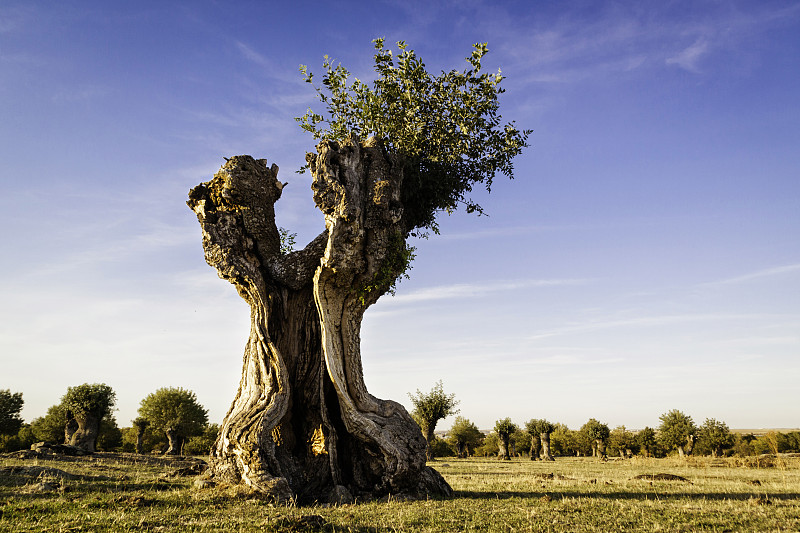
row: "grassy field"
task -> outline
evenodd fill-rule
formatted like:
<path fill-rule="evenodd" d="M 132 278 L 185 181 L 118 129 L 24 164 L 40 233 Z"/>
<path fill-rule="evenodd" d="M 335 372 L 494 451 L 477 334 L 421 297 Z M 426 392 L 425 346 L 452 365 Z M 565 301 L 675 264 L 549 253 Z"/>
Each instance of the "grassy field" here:
<path fill-rule="evenodd" d="M 604 463 L 588 458 L 560 458 L 555 462 L 533 462 L 522 459 L 505 462 L 492 459 L 445 459 L 433 463 L 457 492 L 453 499 L 410 502 L 375 502 L 338 506 L 277 506 L 232 489 L 194 489 L 193 477 L 169 475 L 192 463 L 119 454 L 97 454 L 88 458 L 32 459 L 0 458 L 0 531 L 38 531 L 61 532 L 90 531 L 334 531 L 347 532 L 418 531 L 800 531 L 800 458 L 779 460 L 770 468 L 754 468 L 732 459 L 714 460 L 709 458 L 617 460 Z M 685 478 L 661 481 L 659 473 Z"/>

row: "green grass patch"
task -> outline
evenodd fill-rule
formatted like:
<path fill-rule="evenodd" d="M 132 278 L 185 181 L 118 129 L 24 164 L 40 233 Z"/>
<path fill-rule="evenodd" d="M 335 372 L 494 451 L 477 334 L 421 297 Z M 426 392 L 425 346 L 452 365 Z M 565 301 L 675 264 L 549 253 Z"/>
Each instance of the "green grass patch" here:
<path fill-rule="evenodd" d="M 461 459 L 440 460 L 430 464 L 439 470 L 455 490 L 455 497 L 449 500 L 368 502 L 337 506 L 283 506 L 264 501 L 243 490 L 219 488 L 195 489 L 192 477 L 168 476 L 186 464 L 167 460 L 153 460 L 125 454 L 97 454 L 86 458 L 32 459 L 0 458 L 0 532 L 132 531 L 187 532 L 198 531 L 326 531 L 349 532 L 406 531 L 718 531 L 800 531 L 800 459 L 787 458 L 771 468 L 754 468 L 732 459 L 638 459 L 603 463 L 589 458 L 560 458 L 555 462 L 532 462 L 527 460 Z"/>

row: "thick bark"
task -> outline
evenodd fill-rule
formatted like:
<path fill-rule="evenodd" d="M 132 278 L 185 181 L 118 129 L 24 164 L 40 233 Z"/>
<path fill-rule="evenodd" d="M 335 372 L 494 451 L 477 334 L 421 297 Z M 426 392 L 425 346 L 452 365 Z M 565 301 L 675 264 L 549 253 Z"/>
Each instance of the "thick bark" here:
<path fill-rule="evenodd" d="M 95 452 L 97 439 L 99 434 L 99 419 L 89 414 L 85 414 L 74 418 L 68 421 L 65 432 L 67 437 L 66 443 L 70 445 L 79 447 L 88 452 Z"/>
<path fill-rule="evenodd" d="M 435 431 L 434 426 L 430 426 L 425 430 L 426 450 L 426 461 L 435 461 L 435 455 L 432 446 L 435 437 L 434 432 Z"/>
<path fill-rule="evenodd" d="M 544 432 L 540 434 L 541 446 L 542 447 L 540 456 L 542 460 L 547 461 L 554 461 L 553 457 L 550 450 L 550 433 Z"/>
<path fill-rule="evenodd" d="M 499 449 L 498 453 L 498 457 L 504 460 L 510 460 L 511 458 L 509 450 L 510 448 L 510 439 L 509 435 L 499 434 L 498 445 Z"/>
<path fill-rule="evenodd" d="M 235 286 L 251 310 L 251 334 L 245 350 L 242 376 L 237 394 L 223 422 L 211 456 L 210 473 L 221 481 L 246 484 L 256 491 L 280 500 L 341 501 L 387 496 L 422 497 L 451 494 L 451 489 L 439 474 L 425 465 L 426 441 L 415 422 L 400 404 L 375 398 L 367 392 L 361 368 L 360 329 L 363 312 L 383 294 L 401 271 L 396 260 L 407 233 L 401 222 L 402 211 L 399 196 L 403 169 L 373 141 L 344 143 L 322 142 L 308 161 L 313 177 L 314 201 L 325 215 L 326 230 L 300 251 L 282 255 L 273 207 L 284 186 L 277 179 L 277 166 L 244 155 L 229 159 L 212 180 L 191 190 L 189 203 L 201 223 L 206 261 Z"/>
<path fill-rule="evenodd" d="M 165 433 L 168 440 L 168 448 L 165 453 L 167 455 L 178 455 L 181 453 L 183 438 L 179 433 L 179 432 L 173 429 L 166 429 Z"/>

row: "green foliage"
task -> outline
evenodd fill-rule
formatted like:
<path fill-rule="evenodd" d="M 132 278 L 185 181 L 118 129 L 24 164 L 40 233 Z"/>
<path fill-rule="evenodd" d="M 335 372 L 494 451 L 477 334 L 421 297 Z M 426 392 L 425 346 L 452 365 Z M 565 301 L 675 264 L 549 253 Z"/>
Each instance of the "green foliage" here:
<path fill-rule="evenodd" d="M 220 428 L 218 424 L 207 424 L 203 430 L 202 434 L 194 436 L 187 440 L 183 448 L 184 454 L 191 455 L 208 455 L 215 444 Z"/>
<path fill-rule="evenodd" d="M 667 413 L 663 414 L 658 418 L 662 421 L 659 427 L 659 439 L 664 446 L 668 451 L 685 446 L 688 436 L 697 434 L 697 429 L 691 417 L 678 410 L 672 410 Z"/>
<path fill-rule="evenodd" d="M 98 420 L 103 419 L 106 415 L 110 414 L 116 402 L 116 395 L 110 386 L 103 384 L 95 383 L 97 384 L 85 384 L 74 387 L 69 387 L 66 394 L 61 398 L 61 405 L 67 410 L 71 411 L 76 418 L 88 415 L 92 416 Z"/>
<path fill-rule="evenodd" d="M 22 426 L 23 422 L 20 413 L 24 404 L 22 393 L 13 393 L 8 389 L 0 389 L 0 435 L 15 435 Z"/>
<path fill-rule="evenodd" d="M 454 448 L 458 449 L 459 444 L 463 447 L 466 453 L 474 452 L 482 443 L 484 439 L 483 433 L 478 429 L 476 425 L 464 417 L 457 416 L 448 434 L 448 441 Z"/>
<path fill-rule="evenodd" d="M 458 413 L 459 411 L 456 407 L 460 401 L 455 400 L 455 394 L 446 394 L 443 390 L 443 384 L 440 379 L 434 386 L 429 393 L 423 393 L 418 389 L 414 395 L 408 394 L 414 406 L 412 416 L 419 425 L 427 439 L 432 434 L 439 420 Z"/>
<path fill-rule="evenodd" d="M 142 399 L 138 412 L 140 417 L 148 421 L 154 429 L 165 431 L 175 431 L 179 436 L 186 437 L 201 434 L 207 422 L 207 411 L 198 402 L 194 392 L 180 388 L 161 388 Z"/>
<path fill-rule="evenodd" d="M 463 204 L 468 212 L 482 212 L 481 207 L 467 197 L 475 184 L 481 184 L 489 191 L 497 172 L 513 177 L 513 159 L 524 149 L 530 131 L 520 131 L 511 123 L 503 125 L 499 110 L 498 95 L 504 91 L 500 86 L 503 75 L 482 73 L 481 59 L 489 51 L 486 44 L 476 44 L 468 60 L 469 66 L 464 72 L 454 70 L 432 77 L 413 50 L 407 50 L 404 41 L 397 42 L 400 52 L 395 59 L 391 50 L 384 48 L 384 39 L 375 39 L 374 65 L 377 76 L 371 87 L 357 78 L 349 82 L 350 72 L 325 55 L 323 65 L 322 87 L 315 86 L 319 99 L 326 109 L 325 116 L 310 110 L 296 121 L 316 139 L 344 141 L 355 135 L 361 139 L 376 135 L 386 149 L 401 157 L 404 167 L 402 198 L 408 231 L 419 228 L 436 230 L 435 213 L 444 210 L 451 212 Z M 301 66 L 305 81 L 314 85 L 313 74 Z"/>
<path fill-rule="evenodd" d="M 625 456 L 628 449 L 632 451 L 635 446 L 635 441 L 634 434 L 626 429 L 624 424 L 613 429 L 610 433 L 608 440 L 608 452 L 610 456 Z"/>
<path fill-rule="evenodd" d="M 528 432 L 518 429 L 510 435 L 510 441 L 514 446 L 514 450 L 519 454 L 523 453 L 526 451 L 530 450 L 532 437 Z"/>
<path fill-rule="evenodd" d="M 576 432 L 569 429 L 566 425 L 557 423 L 554 429 L 550 436 L 551 453 L 554 455 L 567 456 L 575 456 L 581 450 Z"/>
<path fill-rule="evenodd" d="M 544 433 L 550 434 L 556 429 L 556 425 L 544 419 L 531 419 L 525 424 L 525 429 L 530 435 L 534 436 L 538 436 Z"/>
<path fill-rule="evenodd" d="M 655 430 L 649 427 L 645 427 L 636 434 L 634 438 L 634 444 L 638 447 L 641 454 L 647 456 L 657 456 L 658 441 Z"/>
<path fill-rule="evenodd" d="M 66 409 L 60 404 L 50 406 L 45 416 L 36 418 L 30 423 L 30 428 L 37 442 L 44 441 L 58 443 L 63 443 L 65 438 L 65 425 L 67 421 Z"/>
<path fill-rule="evenodd" d="M 366 305 L 366 295 L 371 292 L 376 291 L 382 294 L 388 292 L 394 296 L 397 282 L 402 278 L 410 279 L 407 273 L 415 256 L 415 248 L 407 244 L 401 235 L 394 235 L 388 245 L 386 257 L 379 267 L 372 280 L 367 284 L 361 287 L 359 291 L 361 304 Z"/>
<path fill-rule="evenodd" d="M 102 451 L 114 451 L 120 449 L 123 443 L 121 430 L 117 425 L 115 418 L 107 414 L 100 422 L 97 443 L 97 448 Z"/>
<path fill-rule="evenodd" d="M 606 424 L 602 423 L 592 417 L 589 421 L 583 425 L 580 431 L 584 433 L 591 441 L 604 441 L 610 437 L 610 429 Z"/>
<path fill-rule="evenodd" d="M 499 435 L 493 431 L 486 435 L 481 445 L 475 451 L 475 456 L 496 456 L 499 452 Z"/>
<path fill-rule="evenodd" d="M 729 428 L 725 423 L 712 418 L 707 418 L 697 431 L 698 441 L 696 448 L 696 452 L 702 454 L 710 454 L 716 457 L 722 456 L 724 449 L 732 447 L 735 443 L 735 439 Z"/>
<path fill-rule="evenodd" d="M 278 228 L 280 240 L 280 252 L 285 255 L 294 251 L 294 246 L 296 245 L 296 241 L 297 233 L 291 233 L 286 229 L 282 227 Z"/>
<path fill-rule="evenodd" d="M 497 420 L 494 429 L 494 431 L 502 438 L 505 436 L 507 438 L 511 436 L 512 434 L 518 430 L 518 426 L 512 422 L 510 418 L 505 418 L 503 419 Z"/>

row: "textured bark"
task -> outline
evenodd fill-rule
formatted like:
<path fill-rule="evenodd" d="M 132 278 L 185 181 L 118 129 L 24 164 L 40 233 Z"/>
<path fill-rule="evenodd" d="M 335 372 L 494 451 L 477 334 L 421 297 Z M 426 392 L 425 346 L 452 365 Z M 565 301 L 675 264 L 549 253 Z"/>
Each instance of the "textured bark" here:
<path fill-rule="evenodd" d="M 179 455 L 181 452 L 182 443 L 183 439 L 179 433 L 173 429 L 166 429 L 165 433 L 168 440 L 168 448 L 165 453 L 167 455 Z"/>
<path fill-rule="evenodd" d="M 500 434 L 498 441 L 498 457 L 504 460 L 510 460 L 511 458 L 509 450 L 510 446 L 510 438 L 508 435 Z"/>
<path fill-rule="evenodd" d="M 284 186 L 277 178 L 278 167 L 245 155 L 229 159 L 212 180 L 191 190 L 189 204 L 199 218 L 207 262 L 234 285 L 251 310 L 251 334 L 245 349 L 242 377 L 237 394 L 223 422 L 211 456 L 211 475 L 229 483 L 241 483 L 278 500 L 294 498 L 302 502 L 325 501 L 337 502 L 386 496 L 417 497 L 451 495 L 451 489 L 439 474 L 425 465 L 426 442 L 418 427 L 400 404 L 375 398 L 367 392 L 361 368 L 360 329 L 364 311 L 382 295 L 401 272 L 396 259 L 407 237 L 400 197 L 403 168 L 374 141 L 362 143 L 322 142 L 308 159 L 313 178 L 314 203 L 325 214 L 326 230 L 300 251 L 282 255 L 274 208 Z"/>
<path fill-rule="evenodd" d="M 68 436 L 67 444 L 79 447 L 88 452 L 95 452 L 97 439 L 99 434 L 99 420 L 90 414 L 87 414 L 82 416 L 78 416 L 68 422 L 66 432 Z"/>
<path fill-rule="evenodd" d="M 550 433 L 544 432 L 540 434 L 541 448 L 540 458 L 544 461 L 554 461 L 550 448 Z"/>

